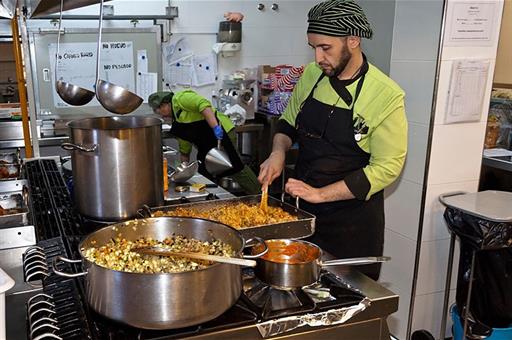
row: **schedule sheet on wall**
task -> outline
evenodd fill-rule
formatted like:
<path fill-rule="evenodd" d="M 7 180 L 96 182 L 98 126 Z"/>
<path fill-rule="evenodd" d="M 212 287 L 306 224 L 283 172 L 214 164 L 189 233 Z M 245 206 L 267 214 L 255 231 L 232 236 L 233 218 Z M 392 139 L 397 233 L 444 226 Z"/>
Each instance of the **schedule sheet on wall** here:
<path fill-rule="evenodd" d="M 445 123 L 455 123 L 462 122 L 479 121 L 482 113 L 483 101 L 487 82 L 490 63 L 489 60 L 457 60 L 453 61 L 448 99 L 447 111 L 445 117 Z"/>

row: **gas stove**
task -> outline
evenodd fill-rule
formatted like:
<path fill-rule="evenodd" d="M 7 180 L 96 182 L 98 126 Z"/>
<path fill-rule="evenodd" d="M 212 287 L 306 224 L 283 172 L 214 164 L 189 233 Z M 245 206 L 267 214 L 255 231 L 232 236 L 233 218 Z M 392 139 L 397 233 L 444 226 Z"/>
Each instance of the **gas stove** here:
<path fill-rule="evenodd" d="M 249 338 L 260 339 L 264 336 L 300 337 L 307 332 L 311 338 L 311 332 L 318 332 L 318 337 L 333 336 L 354 339 L 389 339 L 385 317 L 397 310 L 398 297 L 373 281 L 355 271 L 335 272 L 323 271 L 318 282 L 310 286 L 292 290 L 284 290 L 266 285 L 257 278 L 252 269 L 243 269 L 243 291 L 239 299 L 231 308 L 218 318 L 196 326 L 179 329 L 156 331 L 138 329 L 107 319 L 89 308 L 86 298 L 83 278 L 62 278 L 53 273 L 52 262 L 58 255 L 79 260 L 78 244 L 85 235 L 106 225 L 84 219 L 75 211 L 65 180 L 61 175 L 54 161 L 42 159 L 26 163 L 26 170 L 34 205 L 34 225 L 37 242 L 34 246 L 24 249 L 20 267 L 23 280 L 33 288 L 6 297 L 8 337 L 19 338 L 23 327 L 27 339 L 113 339 L 234 338 Z M 357 316 L 340 321 L 340 312 L 360 307 L 362 302 L 367 304 Z M 60 263 L 58 269 L 68 272 L 80 272 L 79 264 Z M 26 323 L 19 319 L 24 318 Z"/>

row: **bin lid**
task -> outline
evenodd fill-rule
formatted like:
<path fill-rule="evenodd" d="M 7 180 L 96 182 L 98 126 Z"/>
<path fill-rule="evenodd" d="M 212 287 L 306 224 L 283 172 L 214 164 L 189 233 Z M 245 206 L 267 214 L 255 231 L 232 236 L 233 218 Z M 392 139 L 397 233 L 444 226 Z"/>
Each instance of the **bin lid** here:
<path fill-rule="evenodd" d="M 473 216 L 496 222 L 512 222 L 512 193 L 510 192 L 490 190 L 486 191 L 471 193 L 461 193 L 453 195 L 447 194 L 440 195 L 440 200 L 445 206 L 459 210 Z"/>

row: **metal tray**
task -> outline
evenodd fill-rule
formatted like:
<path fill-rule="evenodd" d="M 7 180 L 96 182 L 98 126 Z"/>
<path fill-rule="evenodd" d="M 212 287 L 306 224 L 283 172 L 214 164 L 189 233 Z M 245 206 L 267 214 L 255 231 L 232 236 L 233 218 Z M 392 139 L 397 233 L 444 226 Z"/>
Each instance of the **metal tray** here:
<path fill-rule="evenodd" d="M 20 165 L 18 164 L 0 164 L 0 180 L 8 180 L 19 179 L 20 175 Z"/>
<path fill-rule="evenodd" d="M 21 158 L 20 157 L 20 149 L 18 148 L 16 152 L 6 153 L 0 153 L 0 164 L 14 164 L 19 165 L 20 163 Z"/>
<path fill-rule="evenodd" d="M 298 220 L 273 224 L 262 225 L 238 229 L 246 240 L 252 237 L 259 237 L 265 239 L 271 239 L 288 238 L 299 239 L 311 236 L 315 230 L 315 216 L 292 205 L 269 196 L 268 201 L 268 206 L 279 207 L 293 216 L 297 217 Z M 229 204 L 243 203 L 259 205 L 261 199 L 261 195 L 252 195 L 233 198 L 204 201 L 167 206 L 162 206 L 149 208 L 149 212 L 152 216 L 155 211 L 171 212 L 177 208 L 193 208 L 200 211 L 206 210 Z"/>
<path fill-rule="evenodd" d="M 3 210 L 2 214 L 0 216 L 0 228 L 18 226 L 22 226 L 29 224 L 28 212 L 29 214 L 28 203 L 28 197 L 26 194 L 18 193 L 0 193 L 0 205 Z"/>

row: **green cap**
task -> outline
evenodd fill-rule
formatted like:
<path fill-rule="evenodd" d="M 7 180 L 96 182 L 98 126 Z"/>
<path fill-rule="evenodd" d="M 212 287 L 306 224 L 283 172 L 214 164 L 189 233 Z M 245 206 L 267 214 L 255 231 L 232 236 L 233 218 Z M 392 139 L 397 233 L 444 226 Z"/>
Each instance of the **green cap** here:
<path fill-rule="evenodd" d="M 172 92 L 164 91 L 159 91 L 161 92 L 156 92 L 150 95 L 148 99 L 148 103 L 150 107 L 154 110 L 160 107 L 161 104 L 166 103 L 170 103 L 172 98 L 173 94 Z"/>

